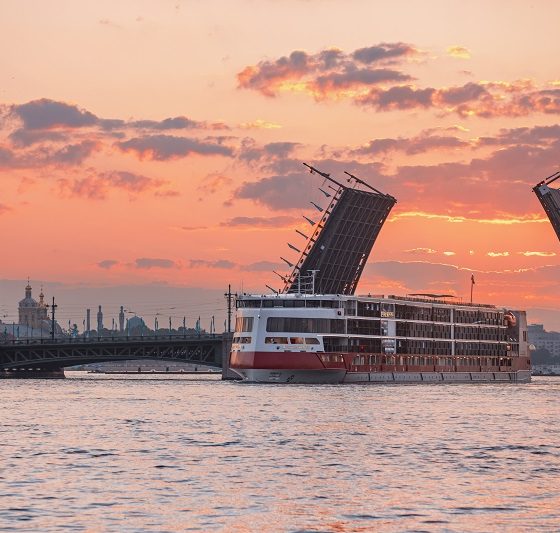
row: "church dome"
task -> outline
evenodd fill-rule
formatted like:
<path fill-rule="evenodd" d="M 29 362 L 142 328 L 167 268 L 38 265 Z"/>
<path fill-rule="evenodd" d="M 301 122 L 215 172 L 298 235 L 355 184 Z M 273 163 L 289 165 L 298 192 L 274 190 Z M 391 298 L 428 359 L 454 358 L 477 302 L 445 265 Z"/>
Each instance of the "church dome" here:
<path fill-rule="evenodd" d="M 128 328 L 132 329 L 136 327 L 145 326 L 143 319 L 137 316 L 134 316 L 129 319 L 128 324 Z"/>
<path fill-rule="evenodd" d="M 38 302 L 32 298 L 32 288 L 30 285 L 29 279 L 28 278 L 28 283 L 26 287 L 25 288 L 25 298 L 20 301 L 19 303 L 19 307 L 34 308 L 38 307 Z"/>
<path fill-rule="evenodd" d="M 22 307 L 34 307 L 32 308 L 38 307 L 38 302 L 32 298 L 31 297 L 27 297 L 19 301 L 19 306 Z"/>

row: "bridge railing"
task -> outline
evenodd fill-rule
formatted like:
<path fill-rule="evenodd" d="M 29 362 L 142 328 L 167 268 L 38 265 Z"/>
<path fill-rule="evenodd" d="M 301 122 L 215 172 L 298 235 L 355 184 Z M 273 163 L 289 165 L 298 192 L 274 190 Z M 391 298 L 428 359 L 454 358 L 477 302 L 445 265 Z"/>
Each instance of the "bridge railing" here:
<path fill-rule="evenodd" d="M 226 333 L 202 333 L 193 335 L 183 334 L 167 334 L 131 336 L 126 335 L 108 336 L 61 337 L 50 338 L 46 337 L 40 338 L 33 338 L 29 337 L 12 339 L 4 339 L 0 338 L 0 346 L 4 345 L 7 346 L 37 344 L 43 345 L 63 344 L 104 343 L 102 342 L 112 343 L 121 342 L 125 343 L 130 342 L 147 342 L 171 340 L 199 340 L 222 339 Z"/>

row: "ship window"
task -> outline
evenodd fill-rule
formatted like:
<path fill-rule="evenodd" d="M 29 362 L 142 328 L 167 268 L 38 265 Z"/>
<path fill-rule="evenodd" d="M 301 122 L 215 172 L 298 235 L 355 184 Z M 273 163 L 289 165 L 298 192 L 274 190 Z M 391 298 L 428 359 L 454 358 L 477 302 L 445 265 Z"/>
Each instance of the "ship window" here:
<path fill-rule="evenodd" d="M 266 337 L 265 340 L 265 344 L 288 344 L 288 338 L 284 337 Z"/>
<path fill-rule="evenodd" d="M 309 345 L 316 345 L 320 344 L 320 343 L 319 339 L 315 338 L 305 338 L 305 343 Z"/>
<path fill-rule="evenodd" d="M 304 338 L 300 337 L 291 337 L 290 339 L 290 343 L 293 344 L 304 344 Z"/>
<path fill-rule="evenodd" d="M 318 318 L 318 319 L 287 317 L 269 317 L 267 320 L 267 331 L 270 332 L 319 333 L 344 333 L 345 320 L 327 319 Z"/>
<path fill-rule="evenodd" d="M 253 326 L 254 318 L 252 317 L 237 317 L 236 320 L 236 324 L 235 331 L 238 332 L 250 332 L 253 330 Z"/>
<path fill-rule="evenodd" d="M 274 307 L 304 307 L 305 305 L 305 301 L 300 299 L 295 299 L 297 300 L 285 300 L 281 302 L 276 303 Z"/>
<path fill-rule="evenodd" d="M 256 300 L 238 299 L 236 302 L 236 307 L 239 308 L 260 308 L 261 306 L 261 300 Z"/>
<path fill-rule="evenodd" d="M 336 308 L 340 307 L 339 301 L 337 300 L 322 300 L 321 303 L 321 307 L 326 308 Z"/>

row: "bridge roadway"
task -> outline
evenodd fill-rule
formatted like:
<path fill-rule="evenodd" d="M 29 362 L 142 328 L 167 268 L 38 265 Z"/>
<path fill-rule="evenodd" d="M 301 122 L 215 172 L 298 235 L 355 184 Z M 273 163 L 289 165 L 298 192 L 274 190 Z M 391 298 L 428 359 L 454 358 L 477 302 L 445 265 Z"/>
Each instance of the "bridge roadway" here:
<path fill-rule="evenodd" d="M 192 336 L 120 337 L 81 338 L 75 339 L 23 339 L 0 343 L 0 378 L 49 377 L 63 377 L 63 367 L 92 363 L 138 359 L 150 359 L 179 362 L 221 368 L 223 377 L 228 378 L 227 364 L 231 344 L 232 334 L 223 334 Z"/>

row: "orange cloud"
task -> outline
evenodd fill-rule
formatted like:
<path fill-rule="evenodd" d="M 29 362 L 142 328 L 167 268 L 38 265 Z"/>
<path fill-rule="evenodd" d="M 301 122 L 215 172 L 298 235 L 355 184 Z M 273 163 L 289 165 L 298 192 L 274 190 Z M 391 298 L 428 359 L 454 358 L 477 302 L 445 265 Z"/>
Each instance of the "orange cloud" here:
<path fill-rule="evenodd" d="M 463 46 L 458 45 L 454 45 L 447 48 L 447 52 L 449 56 L 456 58 L 463 59 L 470 59 L 471 55 L 470 51 L 465 47 Z"/>
<path fill-rule="evenodd" d="M 148 135 L 146 136 L 133 138 L 126 141 L 115 142 L 115 146 L 124 152 L 133 152 L 141 159 L 147 158 L 158 161 L 162 161 L 186 157 L 193 154 L 204 155 L 208 156 L 213 155 L 219 155 L 229 157 L 233 155 L 232 149 L 223 145 L 217 140 L 211 139 L 202 141 L 194 138 L 180 137 L 168 135 Z"/>
<path fill-rule="evenodd" d="M 165 184 L 164 180 L 159 180 L 125 171 L 113 171 L 71 180 L 67 178 L 58 179 L 59 188 L 62 194 L 72 196 L 98 200 L 105 199 L 110 190 L 119 190 L 127 192 L 133 195 L 141 193 L 158 188 Z"/>
<path fill-rule="evenodd" d="M 242 123 L 240 125 L 241 128 L 246 129 L 278 129 L 282 127 L 280 124 L 274 122 L 266 121 L 262 119 L 256 119 L 255 121 Z"/>
<path fill-rule="evenodd" d="M 389 221 L 395 221 L 400 219 L 409 218 L 439 219 L 454 223 L 473 222 L 483 224 L 511 225 L 520 224 L 548 223 L 548 218 L 533 214 L 519 217 L 515 217 L 488 219 L 471 218 L 464 216 L 455 216 L 444 214 L 432 213 L 420 211 L 405 211 L 403 212 L 398 212 L 392 215 Z"/>
<path fill-rule="evenodd" d="M 311 94 L 318 98 L 330 97 L 335 94 L 360 91 L 370 86 L 388 82 L 399 82 L 410 80 L 410 76 L 385 66 L 401 62 L 420 53 L 417 49 L 407 43 L 381 43 L 377 45 L 358 49 L 348 55 L 337 48 L 325 49 L 313 55 L 299 50 L 278 59 L 262 61 L 255 65 L 247 67 L 237 74 L 237 78 L 240 88 L 255 90 L 268 97 L 273 97 L 285 90 L 301 90 Z"/>
<path fill-rule="evenodd" d="M 353 101 L 360 106 L 372 107 L 380 111 L 416 109 L 433 109 L 445 114 L 455 113 L 464 118 L 475 116 L 485 118 L 525 116 L 537 112 L 548 114 L 560 114 L 560 89 L 533 89 L 532 83 L 525 80 L 513 83 L 495 82 L 480 83 L 470 82 L 462 86 L 439 88 L 417 88 L 410 85 L 400 85 L 387 88 L 371 88 L 368 93 L 357 96 Z"/>
<path fill-rule="evenodd" d="M 416 109 L 433 109 L 444 114 L 454 113 L 464 118 L 475 116 L 486 118 L 525 116 L 536 112 L 550 114 L 560 114 L 560 90 L 554 85 L 538 88 L 531 80 L 470 82 L 461 86 L 436 88 L 432 87 L 419 87 L 409 84 L 413 79 L 410 75 L 395 69 L 394 65 L 418 55 L 419 51 L 412 45 L 401 43 L 383 43 L 374 46 L 357 50 L 349 55 L 338 49 L 327 49 L 315 54 L 297 51 L 276 60 L 261 61 L 256 65 L 246 67 L 237 76 L 240 88 L 255 90 L 268 97 L 274 97 L 283 91 L 299 91 L 308 93 L 318 100 L 331 99 L 349 99 L 359 106 L 368 107 L 381 111 Z M 470 58 L 470 52 L 464 47 L 456 45 L 448 48 L 448 53 L 454 57 Z"/>
<path fill-rule="evenodd" d="M 522 252 L 517 252 L 521 255 L 528 257 L 536 256 L 541 257 L 552 257 L 557 255 L 557 254 L 553 252 L 549 252 L 529 251 L 526 251 Z"/>

